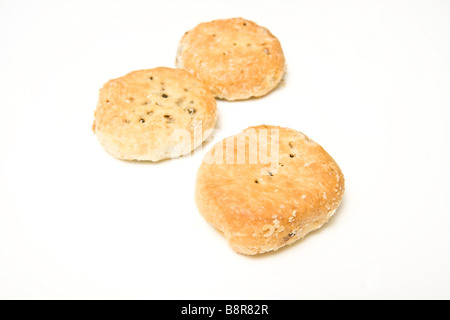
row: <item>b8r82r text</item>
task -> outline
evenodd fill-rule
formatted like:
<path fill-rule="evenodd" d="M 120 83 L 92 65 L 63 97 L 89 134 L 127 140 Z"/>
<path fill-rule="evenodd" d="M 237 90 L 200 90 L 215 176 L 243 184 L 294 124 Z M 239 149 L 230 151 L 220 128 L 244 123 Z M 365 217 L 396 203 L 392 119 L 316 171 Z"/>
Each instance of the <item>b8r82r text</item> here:
<path fill-rule="evenodd" d="M 267 315 L 269 314 L 268 309 L 268 305 L 226 305 L 226 309 L 225 310 L 227 315 Z"/>

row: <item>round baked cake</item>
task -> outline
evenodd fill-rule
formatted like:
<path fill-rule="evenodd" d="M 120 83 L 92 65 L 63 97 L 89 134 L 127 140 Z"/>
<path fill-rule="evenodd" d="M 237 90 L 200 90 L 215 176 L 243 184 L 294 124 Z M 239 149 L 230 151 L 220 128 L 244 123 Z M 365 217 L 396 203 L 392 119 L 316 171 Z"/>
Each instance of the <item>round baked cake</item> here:
<path fill-rule="evenodd" d="M 344 195 L 344 177 L 338 165 L 328 153 L 318 144 L 303 134 L 292 129 L 273 126 L 259 126 L 248 128 L 238 135 L 230 137 L 215 145 L 205 156 L 197 174 L 195 198 L 199 211 L 207 221 L 221 232 L 235 251 L 244 254 L 253 255 L 276 250 L 284 246 L 291 244 L 325 224 L 336 211 Z"/>
<path fill-rule="evenodd" d="M 100 91 L 93 129 L 103 147 L 116 158 L 125 160 L 155 161 L 182 156 L 189 153 L 207 139 L 216 123 L 216 100 L 205 84 L 184 70 L 161 67 L 153 69 L 134 71 L 122 77 L 108 81 Z"/>
<path fill-rule="evenodd" d="M 240 100 L 264 96 L 277 87 L 282 79 L 285 71 L 285 59 L 280 42 L 269 30 L 251 21 L 240 18 L 233 18 L 203 23 L 185 33 L 180 42 L 178 47 L 176 63 L 177 67 L 185 69 L 206 83 L 212 92 L 217 98 L 229 100 Z"/>

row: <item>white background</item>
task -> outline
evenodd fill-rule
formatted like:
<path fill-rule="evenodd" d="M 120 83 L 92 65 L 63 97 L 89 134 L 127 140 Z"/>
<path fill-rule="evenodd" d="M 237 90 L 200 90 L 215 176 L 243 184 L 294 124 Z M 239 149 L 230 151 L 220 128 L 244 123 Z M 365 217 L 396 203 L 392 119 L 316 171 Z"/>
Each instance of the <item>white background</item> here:
<path fill-rule="evenodd" d="M 174 1 L 8 1 L 0 0 L 0 299 L 55 299 L 450 299 L 450 168 L 450 149 L 450 1 L 282 1 L 278 0 Z M 329 224 L 294 245 L 271 254 L 251 258 L 234 253 L 223 238 L 198 213 L 193 199 L 195 174 L 210 143 L 192 156 L 158 163 L 131 163 L 115 160 L 102 149 L 91 130 L 99 88 L 110 79 L 134 70 L 163 66 L 174 67 L 176 49 L 182 34 L 202 21 L 242 16 L 270 29 L 281 41 L 289 67 L 284 84 L 265 98 L 242 102 L 218 101 L 219 119 L 214 143 L 253 125 L 266 124 L 286 126 L 302 131 L 324 147 L 340 165 L 347 180 L 345 200 Z"/>

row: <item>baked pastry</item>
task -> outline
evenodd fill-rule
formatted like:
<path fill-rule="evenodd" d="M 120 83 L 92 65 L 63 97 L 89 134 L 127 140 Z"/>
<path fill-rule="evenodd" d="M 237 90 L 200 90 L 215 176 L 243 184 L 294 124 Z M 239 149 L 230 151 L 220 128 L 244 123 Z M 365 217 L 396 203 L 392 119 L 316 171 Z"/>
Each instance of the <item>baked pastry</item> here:
<path fill-rule="evenodd" d="M 190 31 L 186 32 L 179 43 L 176 62 L 177 67 L 185 69 L 206 83 L 217 98 L 229 100 L 240 100 L 264 96 L 278 86 L 285 72 L 285 58 L 279 40 L 266 29 L 251 21 L 240 18 L 217 20 L 199 25 Z"/>
<path fill-rule="evenodd" d="M 344 194 L 344 177 L 338 165 L 328 153 L 319 145 L 300 132 L 287 128 L 263 125 L 246 129 L 241 133 L 219 142 L 206 154 L 197 174 L 195 198 L 198 209 L 205 219 L 222 233 L 236 252 L 248 255 L 253 255 L 276 250 L 282 247 L 293 243 L 327 222 L 336 211 Z"/>
<path fill-rule="evenodd" d="M 108 81 L 100 91 L 93 129 L 103 147 L 116 158 L 125 160 L 156 161 L 180 156 L 189 153 L 207 139 L 215 125 L 217 115 L 215 99 L 205 84 L 184 70 L 161 67 L 153 69 L 134 71 L 122 77 Z"/>

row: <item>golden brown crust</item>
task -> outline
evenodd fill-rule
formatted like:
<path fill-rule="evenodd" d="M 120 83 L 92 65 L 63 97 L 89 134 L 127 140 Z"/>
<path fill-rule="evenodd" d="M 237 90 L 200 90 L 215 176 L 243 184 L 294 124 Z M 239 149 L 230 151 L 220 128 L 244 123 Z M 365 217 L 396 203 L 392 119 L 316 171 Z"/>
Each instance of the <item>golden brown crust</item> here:
<path fill-rule="evenodd" d="M 279 249 L 300 239 L 310 232 L 322 226 L 334 214 L 340 203 L 344 192 L 344 177 L 338 165 L 322 147 L 301 133 L 291 129 L 271 126 L 260 126 L 249 128 L 226 141 L 234 141 L 234 156 L 225 150 L 233 150 L 223 141 L 215 145 L 206 155 L 197 175 L 195 198 L 199 210 L 206 220 L 223 233 L 232 248 L 237 252 L 250 255 L 258 254 Z M 259 139 L 265 131 L 269 135 L 267 150 L 273 150 L 271 157 L 276 163 L 261 160 L 265 150 Z M 237 141 L 245 138 L 246 150 L 245 163 L 239 162 L 239 150 Z M 258 156 L 257 163 L 251 165 L 251 161 L 256 152 Z M 249 142 L 257 141 L 258 148 L 254 150 Z M 219 164 L 221 157 L 224 163 L 228 160 L 228 164 Z M 279 157 L 275 157 L 275 150 L 279 150 Z M 221 149 L 224 157 L 220 156 Z"/>
<path fill-rule="evenodd" d="M 240 18 L 217 20 L 199 25 L 184 35 L 179 44 L 176 63 L 177 67 L 185 69 L 196 76 L 207 84 L 214 95 L 218 98 L 229 100 L 239 100 L 264 96 L 278 86 L 285 72 L 285 59 L 279 40 L 266 29 L 251 21 Z"/>
<path fill-rule="evenodd" d="M 134 71 L 122 77 L 108 81 L 100 91 L 93 129 L 101 143 L 108 152 L 119 159 L 128 160 L 155 161 L 183 155 L 190 152 L 208 137 L 216 122 L 216 101 L 214 97 L 202 82 L 183 70 L 160 67 L 154 69 Z"/>

